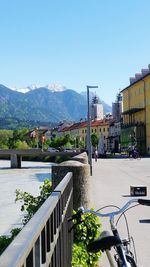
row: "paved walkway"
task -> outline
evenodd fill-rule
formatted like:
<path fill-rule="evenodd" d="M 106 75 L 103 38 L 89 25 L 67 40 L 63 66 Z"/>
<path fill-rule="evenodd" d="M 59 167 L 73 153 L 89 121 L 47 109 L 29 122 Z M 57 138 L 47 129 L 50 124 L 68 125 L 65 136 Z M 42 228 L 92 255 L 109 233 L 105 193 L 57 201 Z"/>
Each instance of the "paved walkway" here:
<path fill-rule="evenodd" d="M 98 159 L 97 163 L 93 159 L 93 167 L 92 186 L 94 206 L 97 209 L 106 205 L 112 204 L 116 205 L 121 206 L 130 198 L 130 185 L 146 185 L 148 190 L 148 194 L 147 198 L 150 198 L 150 158 L 145 158 L 140 160 L 118 159 Z M 127 212 L 127 217 L 131 233 L 134 238 L 137 253 L 138 261 L 138 266 L 142 267 L 146 267 L 150 266 L 150 255 L 149 251 L 150 237 L 150 207 L 143 206 L 139 206 Z M 125 224 L 122 218 L 119 225 L 119 229 L 123 236 L 126 237 Z M 109 225 L 107 221 L 101 218 L 102 230 L 108 230 Z M 108 262 L 104 254 L 103 255 L 100 266 L 105 267 L 109 266 Z M 139 223 L 139 220 L 144 220 L 144 219 L 148 221 L 148 223 Z"/>

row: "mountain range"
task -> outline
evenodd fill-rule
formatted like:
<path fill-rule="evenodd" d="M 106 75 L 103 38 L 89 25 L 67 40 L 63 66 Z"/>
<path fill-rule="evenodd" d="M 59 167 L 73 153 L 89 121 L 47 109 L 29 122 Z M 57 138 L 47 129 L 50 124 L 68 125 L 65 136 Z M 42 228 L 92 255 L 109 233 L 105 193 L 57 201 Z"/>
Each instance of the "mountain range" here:
<path fill-rule="evenodd" d="M 11 120 L 16 119 L 20 121 L 24 121 L 35 122 L 32 124 L 41 123 L 39 124 L 57 123 L 63 120 L 75 121 L 79 121 L 81 118 L 84 119 L 87 117 L 87 103 L 86 94 L 82 93 L 78 93 L 74 90 L 63 87 L 55 86 L 33 87 L 29 87 L 25 89 L 12 89 L 7 87 L 3 85 L 0 85 L 0 123 L 4 120 Z M 111 112 L 111 107 L 102 101 L 104 108 L 104 113 Z"/>

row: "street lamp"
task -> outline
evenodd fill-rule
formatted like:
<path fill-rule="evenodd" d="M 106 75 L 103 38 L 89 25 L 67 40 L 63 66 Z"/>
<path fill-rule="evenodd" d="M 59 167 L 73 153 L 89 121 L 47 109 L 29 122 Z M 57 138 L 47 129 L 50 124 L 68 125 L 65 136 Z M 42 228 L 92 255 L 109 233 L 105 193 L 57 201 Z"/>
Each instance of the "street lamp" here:
<path fill-rule="evenodd" d="M 36 131 L 36 138 L 37 144 L 36 145 L 38 150 L 39 146 L 39 128 L 37 126 Z"/>
<path fill-rule="evenodd" d="M 87 118 L 87 144 L 88 158 L 88 162 L 90 166 L 90 173 L 92 177 L 92 151 L 91 136 L 91 123 L 90 108 L 89 93 L 89 89 L 98 88 L 98 86 L 87 86 L 87 105 L 88 109 Z"/>

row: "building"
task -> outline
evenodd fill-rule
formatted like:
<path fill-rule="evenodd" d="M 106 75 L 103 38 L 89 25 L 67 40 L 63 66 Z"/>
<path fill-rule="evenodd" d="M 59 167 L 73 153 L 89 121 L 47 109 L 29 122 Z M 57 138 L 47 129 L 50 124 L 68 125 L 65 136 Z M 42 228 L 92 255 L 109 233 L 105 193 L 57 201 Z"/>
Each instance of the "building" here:
<path fill-rule="evenodd" d="M 121 132 L 121 144 L 124 148 L 132 144 L 136 144 L 138 148 L 141 153 L 150 153 L 150 64 L 147 69 L 142 69 L 140 73 L 135 74 L 135 77 L 130 78 L 130 85 L 122 90 L 123 100 L 123 120 Z"/>
<path fill-rule="evenodd" d="M 115 121 L 119 121 L 121 120 L 122 108 L 122 97 L 121 93 L 118 93 L 116 99 L 117 100 L 113 103 L 112 104 L 112 114 L 113 118 Z"/>
<path fill-rule="evenodd" d="M 59 136 L 60 134 L 63 135 L 70 134 L 70 136 L 74 139 L 75 139 L 77 147 L 81 146 L 80 145 L 80 143 L 81 141 L 83 145 L 84 144 L 85 149 L 86 148 L 87 136 L 87 121 L 81 121 L 83 122 L 75 123 L 72 126 L 63 128 L 60 132 L 59 130 Z M 108 141 L 109 131 L 109 127 L 111 120 L 108 120 L 105 119 L 101 120 L 92 120 L 91 123 L 91 135 L 95 133 L 96 134 L 98 135 L 99 139 L 103 136 L 104 144 L 104 150 L 107 151 L 108 149 Z"/>
<path fill-rule="evenodd" d="M 108 144 L 108 151 L 112 153 L 116 153 L 120 152 L 120 143 L 121 127 L 121 121 L 117 121 L 113 120 L 112 121 L 110 124 L 109 129 Z"/>
<path fill-rule="evenodd" d="M 103 108 L 103 104 L 101 103 L 99 98 L 97 97 L 99 96 L 94 96 L 92 100 L 91 109 L 91 119 L 94 120 L 102 120 L 104 117 Z"/>
<path fill-rule="evenodd" d="M 109 140 L 108 145 L 109 143 L 108 150 L 108 151 L 113 153 L 120 152 L 120 142 L 121 128 L 122 110 L 122 95 L 120 91 L 117 95 L 116 100 L 113 104 L 112 102 L 112 119 L 113 117 L 111 124 L 110 122 L 109 132 L 109 136 L 108 138 Z"/>

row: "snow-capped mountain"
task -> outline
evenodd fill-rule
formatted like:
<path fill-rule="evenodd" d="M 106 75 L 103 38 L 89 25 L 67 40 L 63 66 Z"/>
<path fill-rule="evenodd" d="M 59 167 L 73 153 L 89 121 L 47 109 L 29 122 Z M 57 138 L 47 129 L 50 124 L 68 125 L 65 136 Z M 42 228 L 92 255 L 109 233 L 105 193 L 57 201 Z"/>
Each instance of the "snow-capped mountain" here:
<path fill-rule="evenodd" d="M 67 89 L 57 86 L 53 86 L 49 85 L 49 89 L 44 87 L 35 86 L 24 88 L 19 90 L 15 88 L 12 89 L 0 84 L 0 113 L 1 125 L 3 120 L 7 119 L 5 125 L 6 128 L 8 122 L 11 128 L 11 121 L 13 121 L 14 125 L 16 120 L 20 121 L 20 126 L 23 121 L 27 122 L 25 128 L 28 122 L 30 123 L 30 121 L 34 122 L 34 125 L 44 125 L 40 123 L 54 123 L 65 120 L 72 121 L 78 121 L 82 118 L 85 119 L 87 115 L 87 101 L 86 96 L 84 96 L 71 89 Z M 111 109 L 108 105 L 104 103 L 104 113 L 108 113 Z M 53 92 L 55 88 L 55 93 Z"/>
<path fill-rule="evenodd" d="M 46 88 L 50 90 L 52 92 L 60 92 L 66 90 L 66 87 L 62 85 L 53 83 L 51 84 L 49 84 L 45 86 L 41 86 L 41 85 L 34 84 L 25 88 L 19 88 L 15 87 L 11 88 L 12 90 L 23 93 L 28 93 L 26 92 L 32 91 L 39 88 Z"/>

